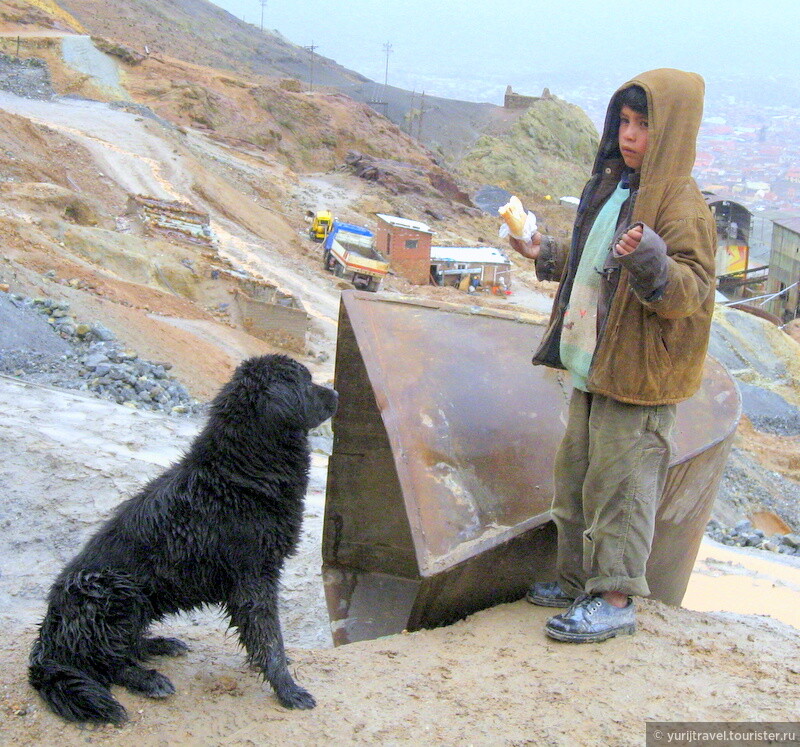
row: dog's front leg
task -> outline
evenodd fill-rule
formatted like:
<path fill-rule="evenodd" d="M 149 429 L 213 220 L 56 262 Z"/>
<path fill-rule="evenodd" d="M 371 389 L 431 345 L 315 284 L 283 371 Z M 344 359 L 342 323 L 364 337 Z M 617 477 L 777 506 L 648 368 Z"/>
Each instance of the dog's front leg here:
<path fill-rule="evenodd" d="M 295 683 L 288 669 L 278 613 L 277 584 L 261 582 L 260 588 L 239 588 L 226 606 L 230 615 L 231 625 L 237 628 L 240 641 L 247 652 L 249 663 L 261 669 L 264 677 L 273 688 L 281 704 L 288 708 L 310 709 L 317 705 L 312 695 Z"/>

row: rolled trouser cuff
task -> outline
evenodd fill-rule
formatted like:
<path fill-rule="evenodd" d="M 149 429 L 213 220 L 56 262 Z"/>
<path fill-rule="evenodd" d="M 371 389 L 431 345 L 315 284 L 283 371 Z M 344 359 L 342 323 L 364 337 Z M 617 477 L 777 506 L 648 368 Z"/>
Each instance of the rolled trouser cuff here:
<path fill-rule="evenodd" d="M 585 589 L 586 593 L 593 594 L 599 594 L 605 592 L 616 592 L 633 596 L 637 596 L 646 597 L 650 595 L 650 590 L 645 577 L 609 576 L 607 577 L 596 577 L 588 579 Z"/>
<path fill-rule="evenodd" d="M 563 592 L 569 596 L 576 598 L 586 593 L 586 589 L 582 586 L 578 585 L 560 573 L 557 580 Z"/>

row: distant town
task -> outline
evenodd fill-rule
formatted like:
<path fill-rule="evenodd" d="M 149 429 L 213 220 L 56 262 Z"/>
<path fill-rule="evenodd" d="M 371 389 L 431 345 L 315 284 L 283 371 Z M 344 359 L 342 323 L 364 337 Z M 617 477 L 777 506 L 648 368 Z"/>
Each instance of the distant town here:
<path fill-rule="evenodd" d="M 721 195 L 727 195 L 754 211 L 772 210 L 797 210 L 800 206 L 800 110 L 784 106 L 765 107 L 745 104 L 727 97 L 722 101 L 708 106 L 698 141 L 698 151 L 694 174 L 702 189 Z"/>

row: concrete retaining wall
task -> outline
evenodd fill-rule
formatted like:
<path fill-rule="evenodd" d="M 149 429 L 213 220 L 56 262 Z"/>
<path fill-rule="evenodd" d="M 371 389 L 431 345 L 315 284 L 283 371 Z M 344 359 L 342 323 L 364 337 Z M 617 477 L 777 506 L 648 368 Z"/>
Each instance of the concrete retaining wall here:
<path fill-rule="evenodd" d="M 306 349 L 306 338 L 310 321 L 307 312 L 293 300 L 295 305 L 286 305 L 253 298 L 239 289 L 236 298 L 244 328 L 250 334 L 269 343 L 296 353 L 304 353 Z"/>

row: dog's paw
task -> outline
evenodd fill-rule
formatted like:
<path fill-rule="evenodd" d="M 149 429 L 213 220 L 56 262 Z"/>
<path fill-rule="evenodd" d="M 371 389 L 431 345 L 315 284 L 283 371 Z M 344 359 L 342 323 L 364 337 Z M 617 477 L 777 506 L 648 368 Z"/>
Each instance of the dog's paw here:
<path fill-rule="evenodd" d="M 303 688 L 295 685 L 294 688 L 284 690 L 276 694 L 280 702 L 284 707 L 292 709 L 311 709 L 316 706 L 316 702 L 313 696 Z"/>
<path fill-rule="evenodd" d="M 118 679 L 119 683 L 131 690 L 152 698 L 165 698 L 175 693 L 175 688 L 168 678 L 156 670 L 147 670 L 137 667 L 131 667 Z"/>
<path fill-rule="evenodd" d="M 165 698 L 175 693 L 175 688 L 171 681 L 164 675 L 151 669 L 152 675 L 148 682 L 149 686 L 147 690 L 142 692 L 147 696 L 153 698 Z"/>
<path fill-rule="evenodd" d="M 144 649 L 147 656 L 182 656 L 186 655 L 190 648 L 186 643 L 176 638 L 168 637 L 152 637 L 144 640 Z"/>

